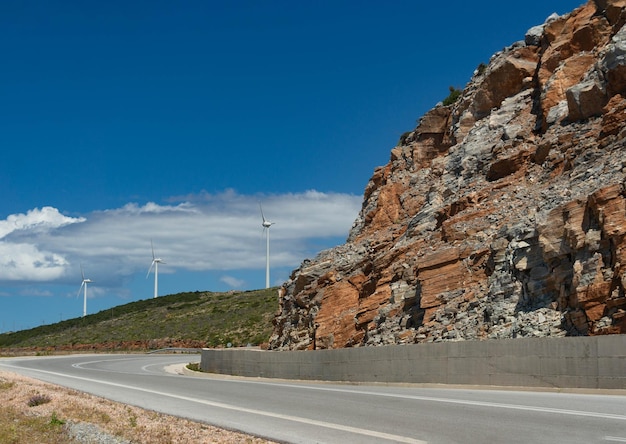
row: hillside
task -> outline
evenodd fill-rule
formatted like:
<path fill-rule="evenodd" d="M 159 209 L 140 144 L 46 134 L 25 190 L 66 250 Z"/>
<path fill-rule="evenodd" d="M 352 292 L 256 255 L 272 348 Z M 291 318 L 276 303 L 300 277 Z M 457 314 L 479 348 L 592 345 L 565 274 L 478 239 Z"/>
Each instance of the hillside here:
<path fill-rule="evenodd" d="M 403 134 L 385 166 L 376 169 L 365 189 L 361 211 L 345 244 L 324 252 L 302 264 L 281 288 L 280 309 L 270 343 L 270 349 L 340 348 L 353 346 L 531 337 L 626 333 L 626 254 L 626 0 L 593 0 L 564 16 L 554 15 L 484 63 L 479 63 L 467 87 L 423 115 L 415 129 Z"/>
<path fill-rule="evenodd" d="M 0 353 L 6 353 L 13 349 L 26 349 L 34 351 L 135 350 L 151 350 L 169 347 L 214 347 L 257 345 L 267 342 L 272 329 L 272 321 L 276 308 L 276 288 L 253 291 L 221 293 L 201 292 L 183 293 L 128 303 L 81 318 L 72 319 L 53 324 L 0 335 Z"/>

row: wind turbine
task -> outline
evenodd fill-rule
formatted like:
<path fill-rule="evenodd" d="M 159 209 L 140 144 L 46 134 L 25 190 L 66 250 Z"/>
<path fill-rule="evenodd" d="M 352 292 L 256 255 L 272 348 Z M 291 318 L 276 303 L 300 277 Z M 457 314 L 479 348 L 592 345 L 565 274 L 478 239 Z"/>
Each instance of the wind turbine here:
<path fill-rule="evenodd" d="M 81 285 L 77 293 L 77 296 L 80 295 L 81 289 L 82 291 L 84 287 L 84 294 L 83 313 L 83 317 L 87 316 L 86 315 L 87 309 L 87 285 L 88 283 L 92 283 L 93 281 L 87 278 L 85 278 L 84 272 L 81 263 L 80 267 L 81 271 L 82 281 Z"/>
<path fill-rule="evenodd" d="M 146 280 L 147 279 L 154 266 L 154 298 L 157 298 L 158 294 L 158 264 L 161 263 L 165 264 L 165 263 L 162 259 L 155 256 L 153 244 L 151 239 L 152 255 L 153 259 L 150 267 L 146 276 Z"/>
<path fill-rule="evenodd" d="M 266 288 L 270 288 L 270 227 L 275 223 L 270 221 L 265 218 L 263 213 L 261 204 L 259 204 L 262 217 L 262 223 L 263 231 L 266 232 Z"/>

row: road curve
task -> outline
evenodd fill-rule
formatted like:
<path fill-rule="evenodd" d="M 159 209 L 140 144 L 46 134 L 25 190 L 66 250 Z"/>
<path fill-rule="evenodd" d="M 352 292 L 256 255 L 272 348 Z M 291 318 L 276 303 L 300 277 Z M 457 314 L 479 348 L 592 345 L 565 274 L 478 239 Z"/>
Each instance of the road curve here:
<path fill-rule="evenodd" d="M 132 355 L 80 355 L 49 357 L 0 359 L 0 368 L 107 398 L 116 401 L 289 443 L 483 443 L 487 442 L 572 444 L 579 443 L 626 443 L 626 396 L 607 394 L 584 394 L 455 389 L 449 388 L 426 388 L 413 385 L 358 385 L 212 376 L 199 378 L 168 373 L 164 369 L 170 365 L 199 361 L 196 355 Z"/>

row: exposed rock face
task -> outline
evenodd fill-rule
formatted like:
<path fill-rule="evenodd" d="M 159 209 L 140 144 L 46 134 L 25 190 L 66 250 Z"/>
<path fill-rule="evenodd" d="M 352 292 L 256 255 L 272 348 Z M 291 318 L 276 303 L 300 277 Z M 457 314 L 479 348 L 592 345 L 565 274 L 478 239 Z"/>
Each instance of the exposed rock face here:
<path fill-rule="evenodd" d="M 566 16 L 551 16 L 545 24 L 531 29 L 524 40 L 494 55 L 485 70 L 478 70 L 456 103 L 431 109 L 391 153 L 389 164 L 376 169 L 365 190 L 363 205 L 346 243 L 302 264 L 284 285 L 270 345 L 271 349 L 311 349 L 453 340 L 626 333 L 626 64 L 626 0 L 592 0 Z"/>

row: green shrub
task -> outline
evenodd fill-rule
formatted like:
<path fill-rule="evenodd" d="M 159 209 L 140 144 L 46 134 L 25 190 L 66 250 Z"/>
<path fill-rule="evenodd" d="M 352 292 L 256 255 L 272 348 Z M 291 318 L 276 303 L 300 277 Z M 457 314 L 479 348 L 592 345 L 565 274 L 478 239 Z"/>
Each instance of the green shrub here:
<path fill-rule="evenodd" d="M 404 132 L 400 137 L 398 144 L 400 146 L 405 145 L 406 143 L 407 138 L 411 135 L 412 131 L 406 131 L 408 132 Z"/>
<path fill-rule="evenodd" d="M 29 407 L 33 407 L 48 403 L 52 400 L 46 395 L 37 394 L 37 395 L 32 396 L 27 403 Z"/>
<path fill-rule="evenodd" d="M 65 421 L 64 421 L 60 419 L 56 416 L 56 412 L 53 412 L 51 418 L 50 425 L 55 426 L 59 426 L 65 424 Z"/>
<path fill-rule="evenodd" d="M 461 95 L 462 91 L 452 86 L 449 87 L 450 94 L 443 101 L 443 105 L 446 106 L 450 105 L 456 102 Z"/>
<path fill-rule="evenodd" d="M 186 366 L 189 370 L 196 371 L 201 371 L 200 367 L 200 363 L 190 363 Z"/>

